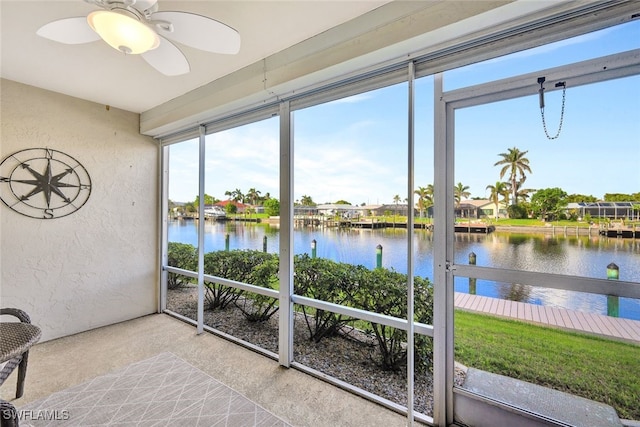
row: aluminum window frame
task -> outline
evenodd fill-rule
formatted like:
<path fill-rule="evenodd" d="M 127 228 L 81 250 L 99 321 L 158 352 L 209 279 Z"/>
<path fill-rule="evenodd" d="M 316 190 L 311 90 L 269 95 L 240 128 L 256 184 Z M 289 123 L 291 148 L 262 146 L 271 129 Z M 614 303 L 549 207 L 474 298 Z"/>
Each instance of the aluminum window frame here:
<path fill-rule="evenodd" d="M 293 138 L 291 112 L 300 109 L 429 75 L 434 75 L 434 180 L 435 194 L 434 219 L 453 225 L 454 208 L 453 194 L 444 190 L 454 186 L 453 170 L 454 166 L 453 123 L 449 121 L 457 108 L 492 98 L 492 94 L 501 89 L 493 82 L 443 93 L 442 71 L 564 39 L 631 20 L 635 5 L 629 1 L 590 2 L 577 11 L 531 22 L 481 38 L 474 39 L 427 53 L 416 53 L 398 62 L 380 65 L 336 82 L 323 84 L 267 104 L 261 104 L 162 138 L 160 187 L 163 192 L 161 199 L 161 269 L 159 310 L 166 311 L 166 281 L 168 272 L 181 274 L 198 279 L 199 295 L 198 319 L 194 321 L 172 313 L 197 326 L 199 334 L 206 330 L 251 348 L 256 347 L 202 324 L 201 295 L 203 280 L 212 281 L 269 296 L 277 295 L 282 306 L 289 307 L 281 320 L 278 355 L 259 348 L 252 349 L 279 360 L 281 365 L 303 370 L 400 412 L 407 411 L 409 426 L 415 419 L 433 425 L 451 424 L 454 418 L 453 395 L 453 282 L 456 276 L 520 281 L 529 283 L 535 278 L 541 278 L 560 289 L 569 289 L 585 283 L 585 279 L 544 273 L 514 271 L 453 264 L 453 226 L 436 227 L 434 234 L 434 276 L 434 325 L 426 325 L 298 296 L 293 293 L 293 276 L 292 229 Z M 203 274 L 201 258 L 205 249 L 199 244 L 199 272 L 190 272 L 167 266 L 167 243 L 166 224 L 169 145 L 198 137 L 201 145 L 200 155 L 202 160 L 205 135 L 276 116 L 280 116 L 280 190 L 281 208 L 285 206 L 288 219 L 284 245 L 281 235 L 280 262 L 285 261 L 285 268 L 281 270 L 281 291 L 268 290 Z M 403 408 L 379 397 L 362 391 L 293 361 L 292 320 L 294 302 L 384 324 L 431 337 L 434 342 L 434 418 L 412 414 L 412 401 L 408 401 L 410 408 Z M 635 283 L 619 281 L 620 296 L 640 297 Z M 408 145 L 412 143 L 413 110 L 410 106 Z M 200 184 L 200 214 L 203 218 L 204 184 Z M 589 286 L 594 289 L 607 280 L 588 279 Z M 412 201 L 411 185 L 413 169 L 410 165 L 407 190 Z M 476 101 L 470 102 L 470 91 L 486 89 L 487 93 L 474 95 Z M 408 253 L 408 271 L 412 277 L 413 250 Z M 516 78 L 503 79 L 501 84 L 515 82 Z M 202 167 L 199 172 L 202 181 L 204 172 Z"/>
<path fill-rule="evenodd" d="M 440 132 L 438 140 L 439 154 L 436 158 L 436 178 L 440 178 L 435 185 L 446 185 L 448 189 L 453 187 L 455 148 L 455 114 L 456 110 L 539 94 L 537 78 L 544 75 L 547 79 L 547 91 L 563 90 L 553 84 L 563 80 L 570 88 L 622 78 L 640 75 L 640 48 L 594 59 L 537 71 L 481 84 L 439 93 L 440 102 L 436 101 L 436 107 L 445 120 L 438 128 Z M 452 393 L 463 395 L 475 401 L 488 402 L 488 397 L 453 386 L 451 381 L 454 374 L 453 368 L 454 322 L 454 282 L 456 277 L 481 279 L 498 282 L 519 283 L 540 287 L 543 282 L 543 287 L 573 291 L 640 299 L 640 285 L 636 282 L 616 281 L 616 286 L 611 288 L 609 279 L 603 279 L 530 271 L 487 267 L 454 263 L 453 226 L 454 201 L 449 196 L 436 193 L 436 204 L 445 203 L 445 207 L 440 207 L 440 216 L 445 209 L 447 229 L 439 232 L 440 227 L 435 228 L 434 245 L 444 244 L 446 255 L 440 251 L 437 264 L 440 275 L 435 275 L 446 282 L 446 291 L 438 301 L 445 305 L 448 312 L 438 318 L 445 316 L 444 327 L 446 334 L 446 349 L 440 363 L 445 365 L 446 400 L 452 397 Z M 521 408 L 502 403 L 503 407 L 522 416 L 542 421 L 544 417 L 533 414 Z M 448 425 L 455 420 L 455 406 L 446 403 L 446 417 Z M 438 161 L 443 162 L 438 169 Z M 434 325 L 436 317 L 434 312 Z"/>

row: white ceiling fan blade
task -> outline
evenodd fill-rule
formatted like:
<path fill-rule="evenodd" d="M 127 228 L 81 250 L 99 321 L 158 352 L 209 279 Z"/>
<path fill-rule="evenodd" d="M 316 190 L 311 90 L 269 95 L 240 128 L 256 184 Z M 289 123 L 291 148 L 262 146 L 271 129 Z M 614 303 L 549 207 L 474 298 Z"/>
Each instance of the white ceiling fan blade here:
<path fill-rule="evenodd" d="M 186 57 L 176 46 L 169 41 L 161 37 L 160 38 L 160 43 L 157 48 L 142 54 L 141 55 L 146 62 L 161 73 L 168 76 L 175 76 L 189 73 L 190 67 Z"/>
<path fill-rule="evenodd" d="M 41 27 L 37 30 L 37 35 L 58 42 L 66 44 L 80 44 L 92 42 L 100 39 L 100 36 L 89 27 L 86 17 L 74 17 L 57 20 L 49 23 Z"/>
<path fill-rule="evenodd" d="M 241 40 L 239 33 L 234 29 L 220 22 L 210 18 L 187 12 L 166 11 L 164 12 L 156 12 L 151 17 L 152 21 L 157 20 L 166 21 L 172 24 L 173 32 L 169 31 L 161 24 L 156 26 L 158 33 L 172 40 L 194 48 L 214 53 L 235 54 L 239 52 Z"/>

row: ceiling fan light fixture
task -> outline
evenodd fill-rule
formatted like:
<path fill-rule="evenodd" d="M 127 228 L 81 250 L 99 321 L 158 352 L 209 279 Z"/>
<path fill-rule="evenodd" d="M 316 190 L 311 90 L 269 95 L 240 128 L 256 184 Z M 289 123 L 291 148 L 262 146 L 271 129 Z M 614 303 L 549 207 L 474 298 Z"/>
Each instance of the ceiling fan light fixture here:
<path fill-rule="evenodd" d="M 90 13 L 87 18 L 88 25 L 108 44 L 114 48 L 126 54 L 141 54 L 158 47 L 160 42 L 159 37 L 156 32 L 139 20 L 126 14 L 111 10 L 99 10 Z"/>

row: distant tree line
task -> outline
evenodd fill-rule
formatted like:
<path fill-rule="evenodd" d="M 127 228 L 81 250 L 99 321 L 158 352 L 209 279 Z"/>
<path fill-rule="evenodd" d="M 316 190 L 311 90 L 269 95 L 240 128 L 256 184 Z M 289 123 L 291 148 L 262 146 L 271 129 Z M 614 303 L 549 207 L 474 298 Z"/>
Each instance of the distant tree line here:
<path fill-rule="evenodd" d="M 600 201 L 592 195 L 568 194 L 560 188 L 533 189 L 524 187 L 528 174 L 533 173 L 526 155 L 529 151 L 520 151 L 517 146 L 497 155 L 501 158 L 493 165 L 501 167 L 499 171 L 499 180 L 493 184 L 487 185 L 485 189 L 489 191 L 489 199 L 495 206 L 495 217 L 498 218 L 500 205 L 507 206 L 507 213 L 510 218 L 516 219 L 534 217 L 549 220 L 560 219 L 566 215 L 565 210 L 568 203 L 590 203 Z M 225 191 L 228 200 L 255 206 L 263 206 L 265 213 L 271 216 L 279 216 L 280 208 L 279 200 L 271 197 L 268 192 L 263 195 L 260 190 L 251 187 L 245 194 L 240 188 Z M 421 219 L 434 204 L 434 184 L 417 187 L 414 192 L 416 199 L 415 205 Z M 603 202 L 640 202 L 640 192 L 630 194 L 616 193 L 605 193 Z M 181 213 L 196 213 L 199 205 L 199 196 L 181 206 L 169 200 L 169 208 L 172 213 L 175 209 Z M 460 182 L 453 188 L 456 210 L 460 205 L 461 201 L 470 197 L 470 187 Z M 313 207 L 318 206 L 311 196 L 306 194 L 294 201 L 294 206 Z M 205 193 L 205 205 L 212 205 L 221 201 L 215 197 Z M 396 206 L 395 213 L 397 214 L 400 202 L 409 202 L 396 194 L 392 199 Z M 347 200 L 337 200 L 334 204 L 352 205 Z M 570 213 L 569 217 L 577 216 L 577 213 Z"/>
<path fill-rule="evenodd" d="M 524 188 L 528 173 L 533 173 L 526 155 L 529 151 L 522 151 L 514 147 L 498 155 L 501 159 L 493 165 L 502 167 L 499 172 L 499 180 L 494 184 L 487 185 L 485 190 L 489 190 L 489 199 L 495 206 L 495 216 L 498 217 L 499 208 L 501 204 L 507 206 L 508 217 L 515 219 L 534 217 L 547 220 L 564 219 L 577 219 L 578 212 L 565 213 L 568 203 L 590 203 L 600 201 L 595 197 L 590 195 L 574 194 L 569 195 L 559 187 L 540 189 Z M 427 187 L 419 187 L 415 192 L 417 199 L 416 207 L 421 218 L 426 210 L 434 205 L 434 187 L 430 183 Z M 640 202 L 640 193 L 625 194 L 619 193 L 605 193 L 603 202 Z M 462 200 L 470 196 L 470 187 L 460 182 L 453 189 L 456 210 Z M 398 202 L 399 196 L 395 195 L 393 200 Z M 505 182 L 501 179 L 508 177 Z M 640 203 L 636 209 L 640 210 Z"/>

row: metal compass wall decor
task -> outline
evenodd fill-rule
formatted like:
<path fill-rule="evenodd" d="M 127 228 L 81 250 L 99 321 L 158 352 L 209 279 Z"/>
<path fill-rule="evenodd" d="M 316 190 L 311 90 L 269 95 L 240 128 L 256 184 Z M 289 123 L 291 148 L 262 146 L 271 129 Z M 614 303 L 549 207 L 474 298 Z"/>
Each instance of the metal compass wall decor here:
<path fill-rule="evenodd" d="M 46 148 L 32 148 L 19 151 L 4 158 L 0 164 L 0 197 L 5 205 L 24 216 L 42 219 L 51 219 L 63 217 L 71 214 L 81 208 L 87 201 L 91 192 L 91 181 L 87 170 L 74 158 L 60 151 Z"/>

